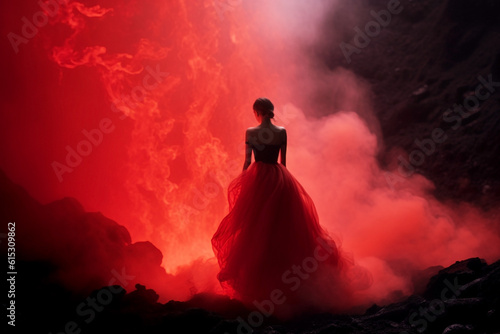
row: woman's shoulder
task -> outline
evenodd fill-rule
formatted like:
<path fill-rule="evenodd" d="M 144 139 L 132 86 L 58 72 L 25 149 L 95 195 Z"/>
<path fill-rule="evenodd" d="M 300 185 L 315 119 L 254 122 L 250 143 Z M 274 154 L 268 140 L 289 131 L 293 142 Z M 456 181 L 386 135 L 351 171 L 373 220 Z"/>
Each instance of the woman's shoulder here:
<path fill-rule="evenodd" d="M 281 126 L 275 126 L 275 132 L 279 134 L 280 136 L 285 137 L 287 136 L 287 133 L 285 127 Z"/>
<path fill-rule="evenodd" d="M 260 126 L 257 126 L 253 127 L 248 127 L 246 131 L 257 131 L 261 129 L 263 129 L 264 128 Z M 272 130 L 273 128 L 277 130 L 286 131 L 285 127 L 281 126 L 278 126 L 273 124 L 271 128 Z M 270 128 L 268 127 L 263 127 L 266 128 Z"/>
<path fill-rule="evenodd" d="M 255 135 L 257 133 L 258 129 L 257 127 L 250 127 L 246 129 L 246 134 L 247 136 L 251 135 Z"/>

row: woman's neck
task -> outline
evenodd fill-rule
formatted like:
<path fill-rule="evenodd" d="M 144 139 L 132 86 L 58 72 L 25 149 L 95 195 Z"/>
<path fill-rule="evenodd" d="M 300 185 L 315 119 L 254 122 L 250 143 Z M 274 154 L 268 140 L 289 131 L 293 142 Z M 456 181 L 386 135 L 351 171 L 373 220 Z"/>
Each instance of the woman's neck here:
<path fill-rule="evenodd" d="M 267 117 L 263 117 L 265 118 L 262 118 L 261 125 L 267 126 L 272 124 L 271 121 L 271 119 Z"/>

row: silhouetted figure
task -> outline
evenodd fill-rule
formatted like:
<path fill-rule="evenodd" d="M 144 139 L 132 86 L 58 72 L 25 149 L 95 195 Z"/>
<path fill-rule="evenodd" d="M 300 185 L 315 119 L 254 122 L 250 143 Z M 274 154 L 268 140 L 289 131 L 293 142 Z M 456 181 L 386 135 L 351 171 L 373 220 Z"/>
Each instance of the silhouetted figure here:
<path fill-rule="evenodd" d="M 280 309 L 283 315 L 318 303 L 319 298 L 330 297 L 324 295 L 323 282 L 327 276 L 326 292 L 331 293 L 331 284 L 338 289 L 335 285 L 344 262 L 335 244 L 320 226 L 314 203 L 301 185 L 286 168 L 287 133 L 285 128 L 273 124 L 274 106 L 268 98 L 258 98 L 253 105 L 254 114 L 260 125 L 246 129 L 246 143 L 245 161 L 242 173 L 230 183 L 228 190 L 229 213 L 222 221 L 212 239 L 212 245 L 220 266 L 218 278 L 222 285 L 235 297 L 249 304 L 265 300 L 272 300 L 276 310 Z M 251 163 L 252 151 L 256 161 Z M 281 163 L 277 163 L 279 153 Z"/>

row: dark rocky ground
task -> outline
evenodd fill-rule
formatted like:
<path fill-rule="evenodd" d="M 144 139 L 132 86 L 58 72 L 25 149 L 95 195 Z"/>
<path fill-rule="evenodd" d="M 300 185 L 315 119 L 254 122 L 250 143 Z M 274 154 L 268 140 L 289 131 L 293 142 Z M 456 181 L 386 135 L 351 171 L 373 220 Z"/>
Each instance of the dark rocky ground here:
<path fill-rule="evenodd" d="M 433 129 L 442 128 L 448 139 L 436 145 L 416 171 L 425 175 L 436 184 L 435 194 L 439 199 L 465 200 L 489 209 L 498 207 L 500 199 L 500 85 L 468 115 L 452 122 L 445 121 L 444 116 L 455 117 L 460 113 L 445 113 L 456 104 L 463 104 L 466 98 L 475 94 L 479 75 L 500 82 L 500 1 L 491 0 L 400 0 L 405 9 L 364 48 L 347 63 L 337 43 L 321 46 L 314 52 L 332 68 L 342 66 L 356 73 L 371 85 L 375 112 L 379 119 L 385 146 L 379 157 L 380 163 L 386 167 L 400 154 L 407 159 L 409 154 L 418 148 L 414 141 L 431 138 Z M 160 304 L 156 292 L 141 285 L 124 289 L 118 286 L 104 287 L 111 277 L 101 277 L 101 273 L 126 264 L 128 269 L 140 276 L 140 271 L 161 275 L 161 254 L 151 243 L 131 244 L 128 232 L 123 227 L 99 214 L 85 212 L 75 199 L 65 199 L 43 206 L 35 201 L 21 188 L 13 184 L 1 173 L 1 220 L 34 220 L 44 229 L 30 232 L 30 236 L 19 240 L 34 240 L 31 244 L 22 245 L 26 255 L 35 253 L 40 256 L 26 256 L 19 254 L 18 263 L 17 298 L 17 330 L 24 333 L 122 333 L 248 333 L 248 327 L 242 325 L 238 318 L 247 319 L 251 311 L 240 304 L 225 297 L 199 294 L 189 301 Z M 500 261 L 489 265 L 479 259 L 467 259 L 446 268 L 429 268 L 415 283 L 418 288 L 413 296 L 392 305 L 374 305 L 361 315 L 341 315 L 323 314 L 311 315 L 285 322 L 269 317 L 253 330 L 260 333 L 500 333 Z M 354 26 L 361 26 L 373 19 L 369 13 L 370 9 L 378 10 L 387 8 L 387 0 L 352 0 L 344 3 L 325 25 L 325 34 L 329 29 L 344 30 L 344 41 L 352 40 Z M 54 280 L 67 255 L 74 259 L 73 275 L 79 275 L 78 267 L 92 265 L 95 270 L 84 272 L 86 284 L 78 286 L 76 294 Z M 107 257 L 79 256 L 78 248 L 88 246 L 78 243 L 78 236 L 86 233 L 90 244 Z M 32 236 L 43 230 L 42 242 L 61 243 L 50 255 Z M 366 13 L 366 17 L 349 15 L 354 5 Z M 66 240 L 57 239 L 56 229 L 65 229 Z M 104 301 L 106 305 L 92 304 L 93 299 Z M 43 259 L 49 256 L 57 260 L 49 262 Z"/>
<path fill-rule="evenodd" d="M 199 294 L 186 302 L 157 303 L 158 294 L 138 284 L 135 290 L 128 293 L 119 286 L 107 287 L 94 291 L 87 297 L 77 298 L 57 285 L 46 283 L 47 274 L 51 269 L 47 263 L 21 263 L 23 297 L 18 299 L 20 303 L 25 302 L 18 317 L 18 329 L 25 333 L 55 333 L 64 332 L 64 328 L 80 329 L 84 333 L 251 333 L 295 333 L 439 333 L 498 333 L 500 329 L 499 307 L 500 303 L 500 262 L 488 265 L 478 257 L 460 262 L 441 270 L 429 280 L 425 289 L 401 302 L 384 306 L 374 305 L 361 315 L 343 315 L 323 314 L 311 315 L 284 322 L 265 316 L 249 322 L 250 311 L 240 304 L 225 297 Z M 93 305 L 88 298 L 98 301 Z M 102 305 L 99 301 L 106 300 Z M 106 299 L 106 294 L 112 298 Z"/>

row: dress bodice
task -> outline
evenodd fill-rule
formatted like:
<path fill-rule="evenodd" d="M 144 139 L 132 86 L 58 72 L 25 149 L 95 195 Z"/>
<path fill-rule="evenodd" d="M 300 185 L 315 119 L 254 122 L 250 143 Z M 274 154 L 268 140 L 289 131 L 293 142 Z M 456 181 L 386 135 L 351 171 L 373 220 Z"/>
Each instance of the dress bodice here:
<path fill-rule="evenodd" d="M 304 188 L 283 164 L 276 163 L 281 145 L 261 145 L 253 142 L 246 147 L 254 151 L 256 163 L 251 164 L 230 183 L 227 191 L 229 212 L 221 222 L 211 241 L 220 269 L 217 278 L 226 290 L 244 303 L 249 305 L 256 300 L 264 300 L 277 291 L 289 291 L 294 289 L 292 285 L 294 276 L 289 269 L 301 263 L 307 267 L 305 260 L 313 254 L 321 254 L 321 270 L 308 270 L 308 279 L 300 282 L 302 291 L 307 293 L 288 294 L 284 305 L 276 305 L 273 316 L 285 317 L 309 312 L 311 308 L 320 310 L 339 310 L 352 308 L 355 290 L 352 280 L 351 261 L 342 252 L 319 223 L 318 215 L 313 201 Z M 371 280 L 368 272 L 361 271 L 360 278 L 356 277 L 355 287 Z M 325 298 L 311 298 L 311 296 L 320 296 Z"/>
<path fill-rule="evenodd" d="M 277 162 L 280 149 L 281 145 L 261 144 L 250 144 L 251 147 L 254 153 L 255 161 L 258 162 L 260 161 L 266 163 L 276 164 Z"/>

